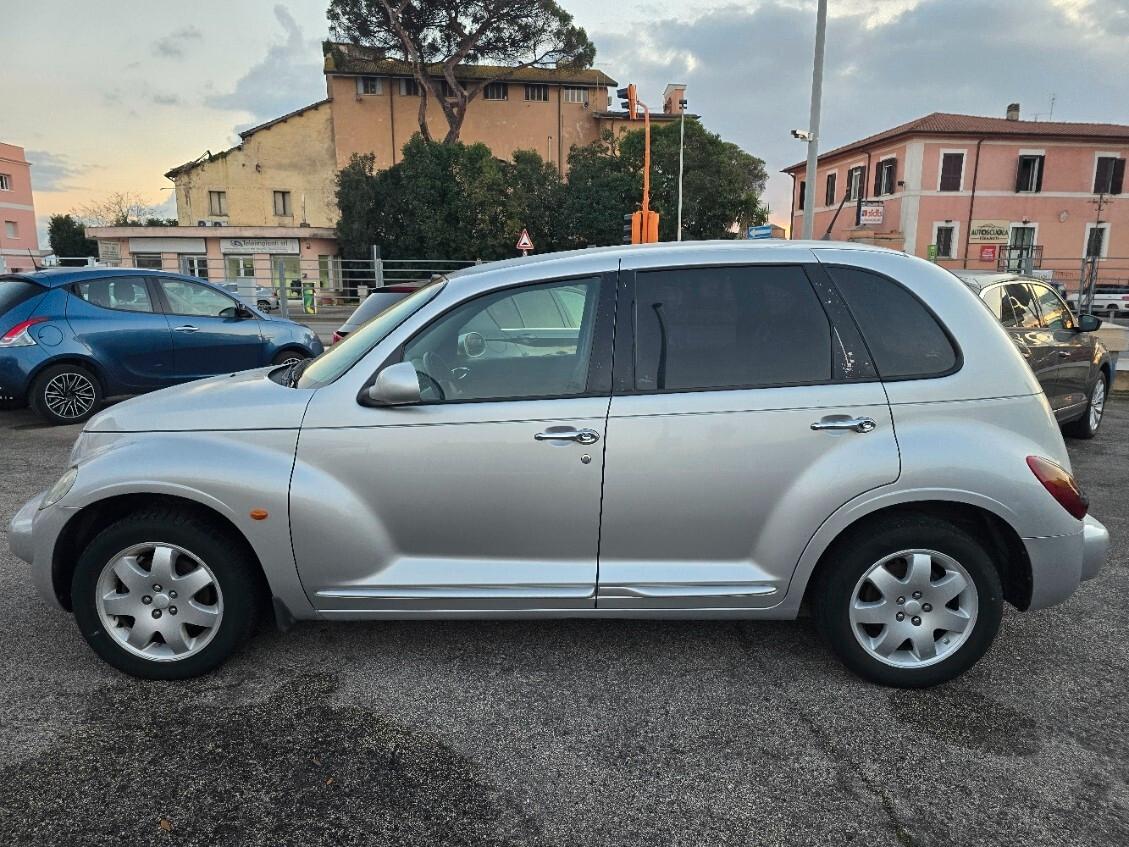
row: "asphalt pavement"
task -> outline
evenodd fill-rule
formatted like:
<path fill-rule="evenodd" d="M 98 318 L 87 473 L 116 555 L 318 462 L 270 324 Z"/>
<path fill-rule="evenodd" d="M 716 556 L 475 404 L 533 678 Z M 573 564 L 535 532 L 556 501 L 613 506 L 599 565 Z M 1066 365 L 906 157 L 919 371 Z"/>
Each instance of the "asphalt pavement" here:
<path fill-rule="evenodd" d="M 236 658 L 208 677 L 181 683 L 136 682 L 98 661 L 69 618 L 34 595 L 25 565 L 6 552 L 7 517 L 61 472 L 77 428 L 43 428 L 26 411 L 0 415 L 0 845 L 368 845 L 973 845 L 1124 845 L 1129 843 L 1129 554 L 1127 476 L 1129 465 L 1129 398 L 1114 398 L 1101 434 L 1093 442 L 1069 442 L 1077 475 L 1114 538 L 1107 569 L 1060 607 L 1027 615 L 1008 609 L 994 648 L 971 672 L 944 687 L 919 692 L 877 688 L 850 675 L 821 644 L 809 622 L 519 622 L 301 623 L 285 635 L 265 630 Z"/>

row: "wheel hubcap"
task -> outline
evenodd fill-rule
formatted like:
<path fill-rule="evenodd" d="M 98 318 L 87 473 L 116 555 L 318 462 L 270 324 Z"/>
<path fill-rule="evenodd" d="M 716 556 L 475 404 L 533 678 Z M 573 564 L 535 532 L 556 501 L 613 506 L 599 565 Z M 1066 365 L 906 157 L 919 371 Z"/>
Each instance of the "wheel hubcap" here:
<path fill-rule="evenodd" d="M 851 600 L 849 615 L 852 632 L 860 645 L 870 656 L 887 665 L 905 668 L 925 667 L 941 661 L 962 646 L 973 630 L 977 614 L 977 590 L 969 572 L 954 559 L 937 551 L 914 549 L 895 553 L 872 565 L 856 584 Z"/>
<path fill-rule="evenodd" d="M 44 391 L 44 402 L 50 411 L 62 418 L 78 418 L 89 412 L 94 406 L 96 395 L 95 387 L 90 380 L 80 373 L 62 373 L 52 378 L 47 384 Z"/>
<path fill-rule="evenodd" d="M 1099 377 L 1094 387 L 1090 407 L 1090 424 L 1091 430 L 1096 430 L 1100 424 L 1104 410 L 1104 404 L 1106 392 L 1104 379 Z"/>
<path fill-rule="evenodd" d="M 208 645 L 218 630 L 223 614 L 222 593 L 213 573 L 205 563 L 192 553 L 176 545 L 156 542 L 145 542 L 123 550 L 110 560 L 103 569 L 96 587 L 97 612 L 104 629 L 124 650 L 152 661 L 176 661 L 195 654 Z"/>

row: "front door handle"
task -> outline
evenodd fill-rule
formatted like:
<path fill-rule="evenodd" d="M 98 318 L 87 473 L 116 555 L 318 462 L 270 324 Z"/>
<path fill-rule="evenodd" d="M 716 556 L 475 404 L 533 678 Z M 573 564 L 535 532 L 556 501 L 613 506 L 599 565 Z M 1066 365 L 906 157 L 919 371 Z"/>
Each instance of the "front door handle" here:
<path fill-rule="evenodd" d="M 570 430 L 548 431 L 536 433 L 533 438 L 537 441 L 573 441 L 585 445 L 593 444 L 599 440 L 600 436 L 596 431 L 586 428 L 578 430 L 574 429 Z"/>
<path fill-rule="evenodd" d="M 1068 351 L 1064 351 L 1060 350 L 1061 351 L 1057 351 L 1057 355 L 1061 358 L 1067 358 L 1071 355 Z"/>
<path fill-rule="evenodd" d="M 816 431 L 829 430 L 848 430 L 860 433 L 869 433 L 876 429 L 877 424 L 873 418 L 867 417 L 857 417 L 855 418 L 825 418 L 811 424 L 811 429 Z"/>
<path fill-rule="evenodd" d="M 178 327 L 173 330 L 177 332 L 190 333 L 194 333 L 199 331 L 199 328 L 193 325 L 183 325 Z"/>

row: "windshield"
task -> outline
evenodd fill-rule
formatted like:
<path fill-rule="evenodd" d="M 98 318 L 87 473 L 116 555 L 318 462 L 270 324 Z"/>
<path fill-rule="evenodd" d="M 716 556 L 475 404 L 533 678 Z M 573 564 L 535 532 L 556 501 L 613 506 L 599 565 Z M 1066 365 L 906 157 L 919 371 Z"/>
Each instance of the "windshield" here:
<path fill-rule="evenodd" d="M 425 286 L 402 300 L 395 303 L 364 324 L 324 354 L 307 364 L 297 382 L 297 388 L 318 388 L 333 382 L 348 370 L 408 318 L 436 296 L 442 288 L 445 281 L 436 281 Z"/>

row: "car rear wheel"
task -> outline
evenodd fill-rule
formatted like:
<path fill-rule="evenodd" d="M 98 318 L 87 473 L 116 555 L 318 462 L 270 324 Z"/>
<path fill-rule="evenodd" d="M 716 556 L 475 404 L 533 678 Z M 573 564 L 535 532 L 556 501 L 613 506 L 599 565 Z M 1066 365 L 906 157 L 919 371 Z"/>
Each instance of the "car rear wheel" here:
<path fill-rule="evenodd" d="M 87 368 L 72 364 L 61 364 L 48 367 L 36 377 L 29 394 L 29 404 L 40 417 L 52 424 L 73 424 L 85 421 L 101 408 L 103 391 L 99 378 Z"/>
<path fill-rule="evenodd" d="M 948 522 L 924 516 L 902 516 L 841 539 L 830 552 L 815 588 L 814 601 L 817 625 L 834 651 L 852 671 L 878 684 L 910 688 L 927 687 L 948 681 L 966 671 L 985 653 L 996 635 L 1002 613 L 1002 591 L 998 573 L 986 550 L 969 535 Z"/>
<path fill-rule="evenodd" d="M 90 646 L 108 663 L 127 674 L 148 679 L 183 679 L 203 674 L 218 666 L 249 638 L 257 619 L 255 565 L 236 538 L 190 512 L 160 509 L 131 515 L 105 529 L 82 551 L 72 579 L 72 600 L 76 622 Z"/>
<path fill-rule="evenodd" d="M 1081 439 L 1091 439 L 1096 435 L 1102 421 L 1108 393 L 1107 379 L 1104 372 L 1099 371 L 1098 377 L 1091 389 L 1086 408 L 1081 417 L 1064 425 L 1063 429 L 1066 434 Z"/>
<path fill-rule="evenodd" d="M 272 361 L 273 365 L 289 365 L 306 360 L 310 357 L 298 350 L 285 350 L 276 355 Z"/>

